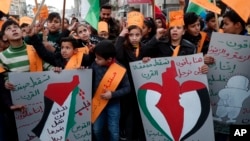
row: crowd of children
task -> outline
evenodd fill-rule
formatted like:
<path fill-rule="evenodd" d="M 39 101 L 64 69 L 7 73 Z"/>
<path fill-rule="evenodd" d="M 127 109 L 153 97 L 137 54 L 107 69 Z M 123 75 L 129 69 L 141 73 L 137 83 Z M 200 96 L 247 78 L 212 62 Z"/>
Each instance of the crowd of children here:
<path fill-rule="evenodd" d="M 17 110 L 25 110 L 24 105 L 13 105 L 10 96 L 10 90 L 14 89 L 13 85 L 8 79 L 8 72 L 32 72 L 49 70 L 53 70 L 59 72 L 63 69 L 68 69 L 89 68 L 93 69 L 93 97 L 102 79 L 110 66 L 115 63 L 127 70 L 115 91 L 105 91 L 101 94 L 101 98 L 109 101 L 105 108 L 93 124 L 92 129 L 92 133 L 93 140 L 99 141 L 103 141 L 105 136 L 102 133 L 107 133 L 110 141 L 127 140 L 137 140 L 144 141 L 146 140 L 138 105 L 132 75 L 130 70 L 129 63 L 134 61 L 141 60 L 145 62 L 154 57 L 167 57 L 194 54 L 202 52 L 204 56 L 205 63 L 202 67 L 202 73 L 208 73 L 208 64 L 212 64 L 216 61 L 211 57 L 206 55 L 212 32 L 217 32 L 215 14 L 209 11 L 205 19 L 206 26 L 202 29 L 200 23 L 201 18 L 196 14 L 192 12 L 188 13 L 179 13 L 183 18 L 173 24 L 169 21 L 167 25 L 162 17 L 157 16 L 155 20 L 149 16 L 144 18 L 142 14 L 138 17 L 143 17 L 142 22 L 136 23 L 132 23 L 121 21 L 119 26 L 112 27 L 117 21 L 110 17 L 111 6 L 105 6 L 101 7 L 100 18 L 97 33 L 93 33 L 89 24 L 79 22 L 77 18 L 72 19 L 70 24 L 69 19 L 64 19 L 64 25 L 62 30 L 61 28 L 62 20 L 59 14 L 54 12 L 49 14 L 48 18 L 40 22 L 32 27 L 27 24 L 20 25 L 11 19 L 7 19 L 2 25 L 0 35 L 0 91 L 1 97 L 0 101 L 1 105 L 0 110 L 0 141 L 13 141 L 17 140 L 17 134 L 13 112 Z M 233 10 L 228 10 L 223 16 L 223 22 L 222 30 L 226 33 L 242 35 L 247 35 L 246 24 Z M 215 131 L 216 135 L 216 141 L 229 141 L 229 133 L 222 133 Z M 108 131 L 104 131 L 106 124 Z M 47 26 L 44 25 L 46 21 Z"/>

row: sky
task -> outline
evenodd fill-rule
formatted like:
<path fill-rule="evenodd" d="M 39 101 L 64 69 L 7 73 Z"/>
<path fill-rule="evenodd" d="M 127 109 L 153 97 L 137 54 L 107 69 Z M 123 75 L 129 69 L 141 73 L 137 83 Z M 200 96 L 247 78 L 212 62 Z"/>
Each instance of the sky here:
<path fill-rule="evenodd" d="M 53 6 L 60 10 L 64 9 L 63 8 L 63 4 L 64 0 L 45 0 L 45 4 L 51 6 Z M 71 7 L 74 7 L 74 0 L 66 0 L 66 9 L 71 9 Z M 35 4 L 35 0 L 26 0 L 26 4 L 36 5 Z M 37 0 L 38 3 L 42 2 L 42 0 Z"/>

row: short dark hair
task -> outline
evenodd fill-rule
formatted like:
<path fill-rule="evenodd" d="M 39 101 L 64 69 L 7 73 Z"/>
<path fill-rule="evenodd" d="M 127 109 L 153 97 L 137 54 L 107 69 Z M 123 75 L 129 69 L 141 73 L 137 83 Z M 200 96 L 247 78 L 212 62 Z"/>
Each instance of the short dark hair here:
<path fill-rule="evenodd" d="M 184 18 L 185 27 L 187 27 L 189 25 L 194 24 L 198 19 L 199 21 L 199 17 L 196 13 L 192 12 L 187 12 L 189 13 L 185 13 Z"/>
<path fill-rule="evenodd" d="M 71 37 L 63 37 L 60 41 L 60 42 L 62 46 L 62 42 L 68 42 L 72 43 L 73 47 L 74 48 L 78 48 L 78 42 L 75 38 Z"/>
<path fill-rule="evenodd" d="M 18 25 L 16 26 L 20 27 L 18 23 L 11 19 L 7 19 L 9 20 L 6 20 L 2 26 L 1 31 L 4 33 L 7 27 L 11 25 Z"/>
<path fill-rule="evenodd" d="M 246 24 L 242 18 L 234 11 L 232 10 L 230 10 L 226 12 L 223 16 L 223 18 L 227 17 L 228 18 L 234 23 L 240 22 L 241 26 L 242 24 L 243 30 L 245 28 Z"/>
<path fill-rule="evenodd" d="M 76 20 L 76 22 L 79 22 L 78 18 L 74 17 L 71 19 L 71 21 L 72 23 L 72 20 Z"/>
<path fill-rule="evenodd" d="M 101 10 L 104 9 L 110 9 L 111 11 L 112 7 L 112 6 L 108 4 L 105 4 L 101 6 Z"/>
<path fill-rule="evenodd" d="M 51 21 L 55 18 L 59 19 L 61 22 L 61 17 L 59 13 L 55 12 L 51 12 L 48 16 L 47 20 L 50 21 Z"/>
<path fill-rule="evenodd" d="M 205 20 L 206 22 L 210 22 L 208 21 L 211 20 L 213 18 L 215 18 L 215 13 L 211 12 L 207 12 Z"/>
<path fill-rule="evenodd" d="M 98 55 L 102 57 L 106 60 L 110 58 L 115 58 L 116 54 L 116 50 L 114 46 L 114 45 L 111 40 L 105 40 L 107 39 L 103 40 L 96 45 L 93 51 Z"/>

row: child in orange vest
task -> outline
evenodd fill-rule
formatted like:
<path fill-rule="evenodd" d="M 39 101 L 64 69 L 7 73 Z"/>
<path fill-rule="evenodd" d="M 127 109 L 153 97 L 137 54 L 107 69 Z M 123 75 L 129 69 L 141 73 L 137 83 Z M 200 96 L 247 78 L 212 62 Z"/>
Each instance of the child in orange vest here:
<path fill-rule="evenodd" d="M 11 95 L 9 90 L 13 90 L 16 88 L 15 87 L 12 83 L 8 81 L 8 73 L 11 72 L 32 72 L 41 71 L 52 68 L 49 64 L 42 62 L 42 61 L 38 56 L 32 46 L 26 44 L 23 40 L 22 36 L 22 32 L 19 26 L 19 24 L 12 20 L 7 20 L 2 26 L 1 32 L 3 33 L 3 41 L 8 41 L 10 45 L 9 46 L 6 50 L 0 53 L 0 69 L 1 83 L 1 93 L 4 98 L 5 105 L 8 109 L 8 118 L 11 122 L 7 123 L 10 128 L 11 135 L 11 139 L 8 140 L 17 140 L 16 126 L 15 123 L 13 112 L 15 110 L 19 110 L 23 111 L 25 109 L 24 105 L 13 105 L 11 98 Z M 37 46 L 37 43 L 33 45 Z"/>
<path fill-rule="evenodd" d="M 107 124 L 109 140 L 115 141 L 119 141 L 119 131 L 120 109 L 120 98 L 130 92 L 130 86 L 126 72 L 126 69 L 121 66 L 115 62 L 116 51 L 112 41 L 104 40 L 98 43 L 94 49 L 94 52 L 96 56 L 95 62 L 93 63 L 91 67 L 93 70 L 93 88 L 94 96 L 92 102 L 92 114 L 93 132 L 93 136 L 96 141 L 101 141 L 105 140 L 104 132 L 105 132 L 104 128 Z"/>

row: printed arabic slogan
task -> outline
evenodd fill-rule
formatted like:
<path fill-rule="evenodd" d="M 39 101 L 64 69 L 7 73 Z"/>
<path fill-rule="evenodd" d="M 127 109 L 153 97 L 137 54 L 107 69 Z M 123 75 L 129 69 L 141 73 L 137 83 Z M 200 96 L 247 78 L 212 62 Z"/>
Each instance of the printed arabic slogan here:
<path fill-rule="evenodd" d="M 10 81 L 15 85 L 15 90 L 11 92 L 12 98 L 14 104 L 25 104 L 27 110 L 23 112 L 15 112 L 15 117 L 18 131 L 19 141 L 84 141 L 91 141 L 91 92 L 92 70 L 66 70 L 68 71 L 63 71 L 59 74 L 52 71 L 29 73 L 10 73 L 9 77 Z"/>
<path fill-rule="evenodd" d="M 249 81 L 250 77 L 249 73 L 250 63 L 249 64 L 250 56 L 250 37 L 246 36 L 227 34 L 213 33 L 211 39 L 209 47 L 208 55 L 213 56 L 217 62 L 209 67 L 208 80 L 210 91 L 210 97 L 212 105 L 213 115 L 215 122 L 215 128 L 217 132 L 225 133 L 229 133 L 229 124 L 250 124 L 250 100 Z"/>
<path fill-rule="evenodd" d="M 130 63 L 135 89 L 137 93 L 137 98 L 139 105 L 147 141 L 196 141 L 200 140 L 205 141 L 214 141 L 213 123 L 212 116 L 212 112 L 209 99 L 207 79 L 206 75 L 201 73 L 201 67 L 203 64 L 203 54 L 196 54 L 196 55 L 173 57 L 155 58 L 146 63 L 142 63 L 141 61 Z"/>

